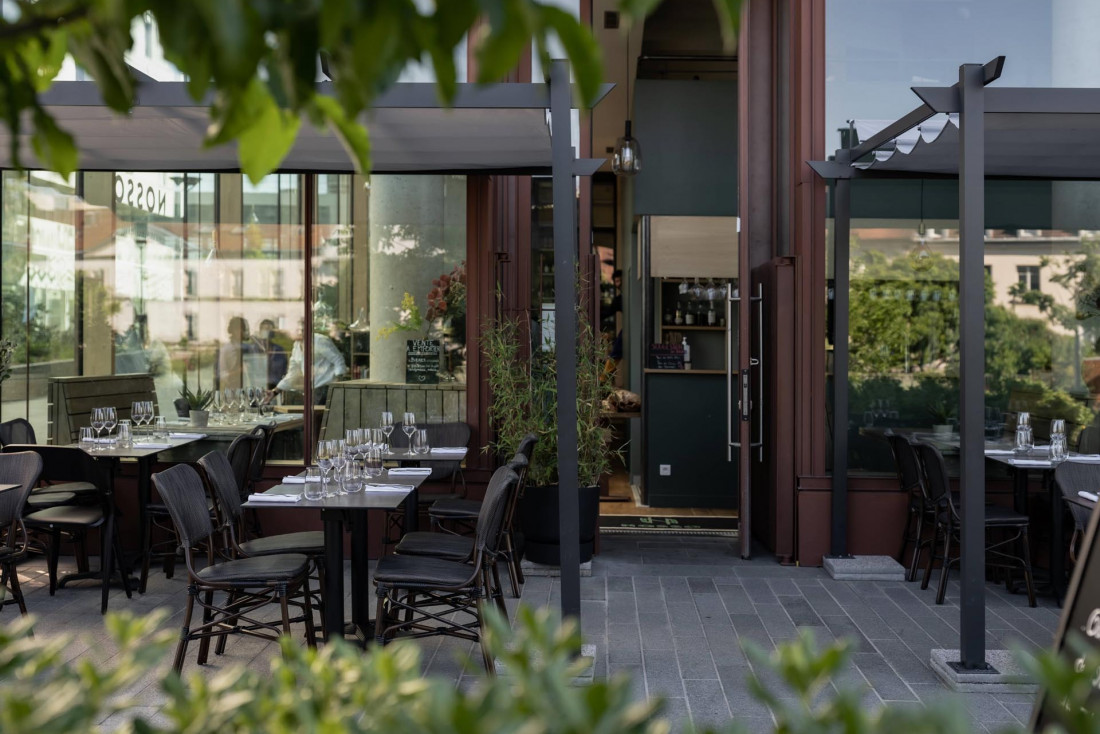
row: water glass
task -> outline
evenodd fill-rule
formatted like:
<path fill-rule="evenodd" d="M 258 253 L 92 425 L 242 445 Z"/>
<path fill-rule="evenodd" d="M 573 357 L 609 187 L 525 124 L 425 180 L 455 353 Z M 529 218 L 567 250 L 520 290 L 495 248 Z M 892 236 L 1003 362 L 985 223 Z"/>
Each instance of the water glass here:
<path fill-rule="evenodd" d="M 86 451 L 91 452 L 96 450 L 95 433 L 93 428 L 89 426 L 80 428 L 80 437 L 79 441 L 80 447 Z"/>
<path fill-rule="evenodd" d="M 124 419 L 118 422 L 118 446 L 121 448 L 130 448 L 133 444 L 133 431 L 131 421 Z"/>
<path fill-rule="evenodd" d="M 305 480 L 303 492 L 305 500 L 321 500 L 324 496 L 324 491 L 322 481 L 322 476 L 319 468 L 314 466 L 306 467 L 305 476 Z"/>
<path fill-rule="evenodd" d="M 1067 455 L 1067 443 L 1065 433 L 1065 423 L 1064 419 L 1054 419 L 1051 425 L 1050 448 L 1050 459 L 1053 461 L 1061 461 L 1065 459 Z"/>
<path fill-rule="evenodd" d="M 344 494 L 353 494 L 362 491 L 364 483 L 363 469 L 359 461 L 349 461 L 344 470 L 342 486 Z"/>
<path fill-rule="evenodd" d="M 152 435 L 153 440 L 166 440 L 168 437 L 168 430 L 166 418 L 163 416 L 157 416 L 155 419 Z"/>
<path fill-rule="evenodd" d="M 1029 453 L 1033 447 L 1032 430 L 1029 425 L 1018 425 L 1016 430 L 1015 443 L 1015 449 L 1016 453 L 1025 455 Z"/>
<path fill-rule="evenodd" d="M 376 446 L 371 446 L 367 451 L 367 458 L 365 463 L 366 467 L 366 473 L 369 478 L 373 478 L 381 476 L 383 472 L 382 452 L 380 448 Z"/>
<path fill-rule="evenodd" d="M 427 429 L 418 429 L 413 436 L 413 449 L 416 454 L 426 455 L 430 452 L 430 448 Z"/>

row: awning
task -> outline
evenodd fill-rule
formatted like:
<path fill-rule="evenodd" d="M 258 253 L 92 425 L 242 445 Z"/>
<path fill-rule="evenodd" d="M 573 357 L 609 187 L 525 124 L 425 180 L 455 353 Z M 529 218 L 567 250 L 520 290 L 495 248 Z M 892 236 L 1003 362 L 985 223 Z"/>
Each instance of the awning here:
<path fill-rule="evenodd" d="M 545 84 L 502 84 L 486 87 L 462 83 L 453 108 L 439 109 L 433 84 L 398 84 L 377 101 L 369 117 L 363 117 L 371 133 L 373 171 L 377 173 L 420 173 L 463 172 L 549 174 L 552 161 Z M 235 143 L 205 150 L 201 145 L 209 120 L 207 103 L 192 102 L 183 83 L 146 81 L 138 88 L 138 102 L 128 116 L 121 116 L 103 105 L 93 82 L 59 82 L 41 99 L 60 125 L 74 136 L 81 152 L 80 169 L 102 171 L 197 171 L 220 172 L 240 170 Z M 280 167 L 280 171 L 352 173 L 352 161 L 336 137 L 303 121 L 296 143 Z M 42 168 L 31 148 L 29 133 L 19 136 L 21 163 L 30 168 Z M 10 132 L 0 128 L 0 168 L 11 168 Z"/>

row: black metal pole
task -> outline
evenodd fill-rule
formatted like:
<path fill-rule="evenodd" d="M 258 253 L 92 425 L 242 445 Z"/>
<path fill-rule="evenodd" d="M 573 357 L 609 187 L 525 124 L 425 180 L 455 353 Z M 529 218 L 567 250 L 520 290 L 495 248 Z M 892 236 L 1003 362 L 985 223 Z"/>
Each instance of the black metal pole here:
<path fill-rule="evenodd" d="M 576 275 L 577 259 L 575 211 L 576 202 L 573 172 L 570 71 L 567 62 L 557 59 L 550 66 L 550 95 L 552 132 L 553 210 L 553 233 L 555 260 L 555 338 L 557 402 L 561 606 L 562 617 L 580 618 L 580 571 L 576 378 Z"/>
<path fill-rule="evenodd" d="M 848 555 L 848 435 L 849 413 L 849 345 L 850 274 L 849 270 L 850 248 L 850 179 L 840 178 L 834 183 L 834 290 L 833 413 L 834 417 L 830 552 L 832 557 L 844 557 Z M 846 164 L 850 161 L 838 150 L 837 161 Z"/>
<path fill-rule="evenodd" d="M 985 579 L 984 364 L 985 360 L 984 287 L 984 185 L 985 181 L 984 72 L 981 64 L 960 65 L 959 90 L 961 100 L 959 160 L 960 274 L 960 336 L 961 536 L 960 662 L 963 669 L 985 668 Z"/>

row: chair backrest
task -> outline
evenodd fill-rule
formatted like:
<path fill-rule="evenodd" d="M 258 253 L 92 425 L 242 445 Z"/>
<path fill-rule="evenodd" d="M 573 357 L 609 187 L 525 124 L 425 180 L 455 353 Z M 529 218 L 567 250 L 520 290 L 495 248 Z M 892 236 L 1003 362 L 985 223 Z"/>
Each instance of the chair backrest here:
<path fill-rule="evenodd" d="M 1082 430 L 1078 438 L 1077 452 L 1085 454 L 1093 454 L 1100 453 L 1100 427 L 1093 425 L 1089 425 Z"/>
<path fill-rule="evenodd" d="M 202 479 L 194 468 L 186 464 L 179 464 L 152 475 L 152 481 L 167 508 L 179 535 L 190 567 L 190 553 L 193 546 L 209 538 L 214 532 Z"/>
<path fill-rule="evenodd" d="M 43 465 L 43 460 L 37 453 L 29 452 L 6 452 L 0 456 L 0 484 L 17 484 L 17 488 L 0 492 L 0 527 L 5 528 L 10 527 L 21 518 L 26 501 L 33 487 L 37 484 Z M 13 547 L 15 532 L 8 532 L 8 548 Z"/>
<path fill-rule="evenodd" d="M 263 439 L 253 452 L 248 478 L 249 483 L 255 483 L 263 480 L 263 475 L 274 434 L 274 424 L 259 424 L 249 433 Z"/>
<path fill-rule="evenodd" d="M 233 472 L 239 496 L 246 496 L 247 489 L 254 453 L 260 449 L 264 438 L 250 433 L 236 437 L 230 445 L 226 453 Z"/>
<path fill-rule="evenodd" d="M 76 447 L 33 444 L 10 444 L 3 447 L 4 454 L 19 452 L 31 452 L 36 454 L 42 459 L 42 468 L 37 481 L 52 483 L 79 481 L 89 482 L 95 485 L 99 491 L 100 503 L 105 514 L 113 512 L 112 486 L 106 465 L 99 462 L 83 449 Z"/>
<path fill-rule="evenodd" d="M 887 438 L 892 452 L 899 481 L 902 491 L 911 492 L 918 490 L 924 492 L 919 460 L 912 445 L 907 437 L 897 434 L 889 434 Z"/>
<path fill-rule="evenodd" d="M 935 446 L 919 442 L 914 442 L 922 467 L 927 497 L 935 506 L 947 505 L 954 515 L 955 509 L 951 499 L 950 484 L 945 462 L 941 453 Z"/>
<path fill-rule="evenodd" d="M 502 527 L 506 530 L 511 530 L 518 501 L 522 494 L 526 479 L 527 470 L 529 466 L 529 461 L 525 455 L 517 452 L 512 459 L 506 466 L 517 474 L 517 480 L 506 502 L 504 519 Z"/>
<path fill-rule="evenodd" d="M 10 444 L 36 444 L 37 442 L 34 430 L 32 426 L 26 419 L 20 418 L 16 418 L 0 423 L 0 446 L 6 446 Z"/>
<path fill-rule="evenodd" d="M 517 448 L 516 453 L 521 454 L 530 462 L 533 454 L 534 448 L 537 443 L 537 436 L 532 433 L 527 433 L 521 440 Z"/>
<path fill-rule="evenodd" d="M 497 551 L 507 503 L 510 494 L 514 492 L 519 479 L 515 471 L 507 466 L 502 466 L 495 471 L 490 480 L 478 516 L 475 533 L 475 551 L 480 557 Z"/>
<path fill-rule="evenodd" d="M 1100 492 L 1100 465 L 1090 463 L 1068 462 L 1061 462 L 1055 470 L 1054 477 L 1063 497 L 1077 497 L 1079 491 L 1087 491 L 1095 494 Z M 1068 503 L 1077 530 L 1084 530 L 1090 518 L 1090 514 L 1087 509 L 1074 503 Z"/>
<path fill-rule="evenodd" d="M 241 500 L 232 466 L 226 454 L 219 451 L 213 451 L 201 457 L 197 462 L 202 471 L 211 494 L 215 499 L 218 506 L 222 524 L 231 527 L 242 514 Z"/>

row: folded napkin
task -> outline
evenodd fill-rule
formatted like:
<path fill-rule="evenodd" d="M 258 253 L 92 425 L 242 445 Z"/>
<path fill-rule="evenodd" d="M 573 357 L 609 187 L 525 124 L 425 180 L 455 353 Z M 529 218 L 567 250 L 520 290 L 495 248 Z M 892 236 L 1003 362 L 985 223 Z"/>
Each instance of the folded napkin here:
<path fill-rule="evenodd" d="M 1100 501 L 1100 497 L 1096 494 L 1090 492 L 1084 491 L 1079 491 L 1078 495 L 1083 498 L 1093 502 L 1097 502 Z"/>
<path fill-rule="evenodd" d="M 1080 463 L 1100 463 L 1100 454 L 1075 454 L 1068 457 L 1068 461 Z"/>
<path fill-rule="evenodd" d="M 153 442 L 134 442 L 133 447 L 137 449 L 167 449 L 172 447 L 171 443 Z"/>
<path fill-rule="evenodd" d="M 283 484 L 305 484 L 305 477 L 298 475 L 292 475 L 290 476 L 284 476 L 282 480 Z"/>
<path fill-rule="evenodd" d="M 467 452 L 467 449 L 464 447 L 436 447 L 431 449 L 431 452 L 436 453 L 450 453 L 463 454 Z"/>
<path fill-rule="evenodd" d="M 294 494 L 268 494 L 264 493 L 256 494 L 249 494 L 247 501 L 252 502 L 294 503 L 300 501 L 302 495 Z"/>
<path fill-rule="evenodd" d="M 169 438 L 188 439 L 201 439 L 206 438 L 207 434 L 201 433 L 173 432 L 169 432 Z"/>
<path fill-rule="evenodd" d="M 115 439 L 110 438 L 106 437 L 99 437 L 91 440 L 95 443 L 102 444 L 108 444 L 112 443 Z"/>
<path fill-rule="evenodd" d="M 1016 452 L 1012 449 L 985 449 L 985 455 L 1012 455 Z"/>
<path fill-rule="evenodd" d="M 368 492 L 407 492 L 411 491 L 411 487 L 402 485 L 382 484 L 367 484 L 364 489 Z"/>
<path fill-rule="evenodd" d="M 1051 461 L 1044 459 L 1015 459 L 1011 462 L 1015 466 L 1051 467 Z"/>
<path fill-rule="evenodd" d="M 427 467 L 396 467 L 388 470 L 389 475 L 404 476 L 426 476 L 431 474 L 432 469 Z"/>

